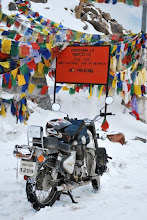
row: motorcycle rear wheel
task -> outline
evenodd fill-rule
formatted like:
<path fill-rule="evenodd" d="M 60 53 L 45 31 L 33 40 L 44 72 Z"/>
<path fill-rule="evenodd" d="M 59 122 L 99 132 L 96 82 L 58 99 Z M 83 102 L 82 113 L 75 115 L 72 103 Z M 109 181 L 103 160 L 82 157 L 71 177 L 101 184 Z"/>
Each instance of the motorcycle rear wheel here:
<path fill-rule="evenodd" d="M 58 192 L 55 185 L 52 180 L 51 173 L 53 166 L 54 168 L 55 163 L 54 159 L 51 158 L 47 160 L 47 163 L 45 163 L 41 166 L 39 168 L 37 173 L 36 178 L 31 178 L 27 180 L 26 187 L 26 192 L 28 200 L 32 205 L 35 210 L 37 210 L 37 211 L 46 206 L 52 206 L 55 202 L 60 197 L 61 193 L 62 192 Z"/>

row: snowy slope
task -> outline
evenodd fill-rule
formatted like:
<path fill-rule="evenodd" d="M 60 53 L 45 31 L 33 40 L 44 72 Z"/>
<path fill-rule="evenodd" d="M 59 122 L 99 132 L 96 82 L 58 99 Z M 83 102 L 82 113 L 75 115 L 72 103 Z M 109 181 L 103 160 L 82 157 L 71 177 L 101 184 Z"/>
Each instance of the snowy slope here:
<path fill-rule="evenodd" d="M 33 11 L 37 11 L 38 12 L 45 17 L 49 18 L 49 19 L 59 23 L 61 22 L 65 27 L 69 27 L 72 29 L 84 32 L 83 27 L 85 24 L 78 19 L 75 18 L 75 14 L 71 12 L 71 8 L 73 11 L 76 5 L 77 6 L 78 5 L 80 1 L 78 0 L 48 0 L 48 2 L 44 4 L 38 3 L 37 4 L 32 2 L 31 4 Z M 112 18 L 117 19 L 118 23 L 122 24 L 125 29 L 130 30 L 131 30 L 135 33 L 139 33 L 141 30 L 141 25 L 142 7 L 131 7 L 127 5 L 121 4 L 123 3 L 118 3 L 115 5 L 110 4 L 106 4 L 94 3 L 96 7 L 100 8 L 103 11 L 108 13 L 109 12 Z M 99 34 L 92 26 L 88 23 L 89 28 L 86 31 L 86 33 Z M 48 7 L 50 8 L 48 9 L 44 9 Z M 65 8 L 69 9 L 67 10 L 63 9 Z"/>

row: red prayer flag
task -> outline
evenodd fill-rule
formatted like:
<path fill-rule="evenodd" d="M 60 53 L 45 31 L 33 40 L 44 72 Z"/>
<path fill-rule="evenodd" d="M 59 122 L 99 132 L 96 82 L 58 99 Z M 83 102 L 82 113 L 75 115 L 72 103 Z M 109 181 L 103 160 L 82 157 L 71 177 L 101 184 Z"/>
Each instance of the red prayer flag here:
<path fill-rule="evenodd" d="M 14 26 L 18 28 L 21 24 L 21 23 L 15 20 Z"/>
<path fill-rule="evenodd" d="M 11 89 L 12 88 L 12 84 L 11 77 L 8 84 L 8 88 Z"/>
<path fill-rule="evenodd" d="M 59 47 L 55 47 L 51 49 L 52 58 L 58 57 L 58 56 L 60 52 L 59 51 Z"/>
<path fill-rule="evenodd" d="M 22 36 L 20 34 L 16 34 L 15 38 L 13 39 L 16 41 L 18 41 Z"/>
<path fill-rule="evenodd" d="M 38 44 L 36 43 L 31 43 L 33 49 L 35 50 L 39 50 L 40 48 Z"/>
<path fill-rule="evenodd" d="M 31 60 L 31 61 L 27 63 L 28 68 L 31 69 L 36 69 L 37 65 L 35 64 L 34 60 Z"/>
<path fill-rule="evenodd" d="M 125 45 L 124 52 L 127 48 L 128 50 L 128 43 L 126 43 Z"/>
<path fill-rule="evenodd" d="M 137 50 L 140 50 L 141 46 L 141 41 L 138 45 L 137 43 Z"/>
<path fill-rule="evenodd" d="M 6 59 L 8 56 L 9 55 L 2 53 L 0 50 L 0 59 Z"/>
<path fill-rule="evenodd" d="M 107 131 L 108 127 L 109 129 L 109 125 L 106 119 L 101 126 L 101 127 L 103 131 Z"/>
<path fill-rule="evenodd" d="M 29 56 L 30 54 L 30 50 L 29 46 L 25 45 L 21 45 L 20 48 L 20 54 L 23 56 Z"/>
<path fill-rule="evenodd" d="M 48 86 L 43 86 L 41 90 L 41 95 L 45 95 L 48 89 Z"/>
<path fill-rule="evenodd" d="M 44 43 L 44 36 L 42 35 L 38 35 L 38 43 Z"/>

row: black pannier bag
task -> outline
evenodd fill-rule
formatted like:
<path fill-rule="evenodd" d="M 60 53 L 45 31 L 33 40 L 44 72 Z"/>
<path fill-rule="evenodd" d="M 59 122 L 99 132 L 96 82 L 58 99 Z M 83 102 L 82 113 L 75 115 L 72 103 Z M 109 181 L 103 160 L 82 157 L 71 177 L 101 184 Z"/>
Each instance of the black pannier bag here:
<path fill-rule="evenodd" d="M 99 175 L 103 175 L 104 172 L 106 172 L 108 159 L 107 160 L 107 156 L 106 149 L 104 148 L 97 148 L 96 151 L 96 173 Z"/>

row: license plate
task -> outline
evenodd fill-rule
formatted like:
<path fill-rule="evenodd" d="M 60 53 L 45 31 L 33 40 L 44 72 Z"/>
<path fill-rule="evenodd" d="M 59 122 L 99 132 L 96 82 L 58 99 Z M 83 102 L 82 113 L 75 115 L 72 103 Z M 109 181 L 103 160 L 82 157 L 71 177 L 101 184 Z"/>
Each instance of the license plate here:
<path fill-rule="evenodd" d="M 34 162 L 21 160 L 20 168 L 19 172 L 20 170 L 20 174 L 29 176 L 33 176 L 35 174 L 36 168 L 36 163 Z"/>

